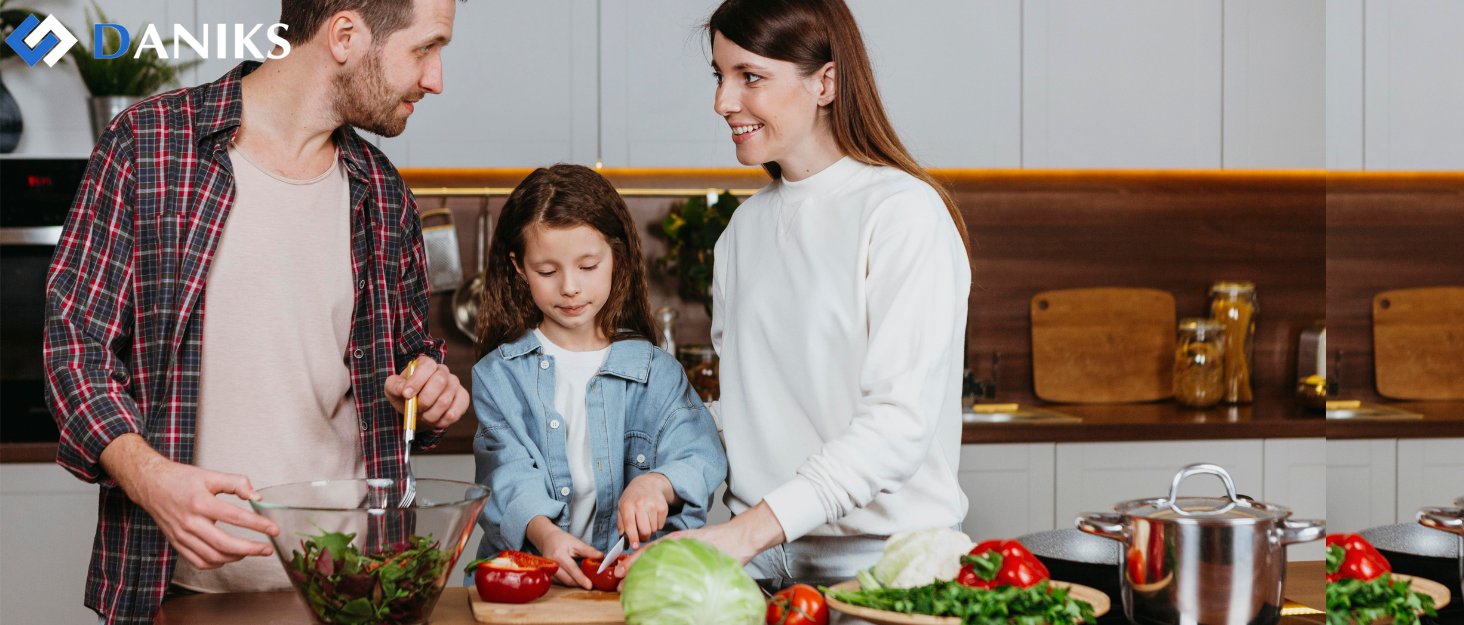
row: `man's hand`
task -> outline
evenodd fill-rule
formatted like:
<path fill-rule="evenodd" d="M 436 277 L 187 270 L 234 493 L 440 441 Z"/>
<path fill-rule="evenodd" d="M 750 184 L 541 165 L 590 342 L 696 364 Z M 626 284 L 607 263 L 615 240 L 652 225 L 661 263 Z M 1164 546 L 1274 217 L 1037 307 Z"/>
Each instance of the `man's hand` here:
<path fill-rule="evenodd" d="M 138 434 L 126 434 L 116 438 L 104 450 L 100 458 L 103 467 L 131 498 L 150 514 L 169 542 L 190 564 L 199 569 L 213 569 L 249 556 L 269 556 L 274 554 L 270 545 L 232 536 L 214 524 L 220 521 L 273 536 L 280 534 L 277 526 L 263 517 L 218 499 L 216 494 L 229 493 L 243 499 L 258 500 L 259 496 L 252 488 L 247 477 L 210 471 L 172 461 L 155 452 Z"/>
<path fill-rule="evenodd" d="M 630 549 L 635 550 L 640 548 L 642 540 L 647 540 L 656 532 L 664 527 L 670 507 L 679 501 L 669 480 L 665 475 L 653 472 L 638 476 L 632 480 L 622 493 L 618 506 L 618 528 L 628 541 Z"/>
<path fill-rule="evenodd" d="M 384 386 L 389 401 L 399 413 L 404 413 L 406 400 L 414 396 L 418 398 L 417 415 L 417 429 L 443 429 L 455 422 L 465 413 L 471 401 L 471 396 L 447 367 L 426 356 L 418 356 L 415 369 L 410 378 L 406 377 L 406 370 L 388 377 Z"/>
<path fill-rule="evenodd" d="M 561 529 L 545 516 L 540 515 L 533 518 L 527 528 L 526 537 L 539 551 L 545 557 L 559 563 L 559 569 L 554 576 L 556 581 L 565 586 L 580 586 L 588 590 L 593 588 L 593 583 L 580 569 L 575 557 L 602 557 L 602 553 Z"/>

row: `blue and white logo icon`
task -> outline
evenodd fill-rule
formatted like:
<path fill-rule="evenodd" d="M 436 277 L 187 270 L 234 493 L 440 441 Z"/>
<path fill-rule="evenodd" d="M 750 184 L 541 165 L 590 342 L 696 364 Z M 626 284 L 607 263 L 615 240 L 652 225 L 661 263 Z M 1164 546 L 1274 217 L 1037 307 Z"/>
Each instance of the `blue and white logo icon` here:
<path fill-rule="evenodd" d="M 53 66 L 62 59 L 69 49 L 78 42 L 77 38 L 60 23 L 53 15 L 49 15 L 42 21 L 31 15 L 4 40 L 28 66 L 34 67 L 38 61 L 43 61 L 49 66 Z"/>

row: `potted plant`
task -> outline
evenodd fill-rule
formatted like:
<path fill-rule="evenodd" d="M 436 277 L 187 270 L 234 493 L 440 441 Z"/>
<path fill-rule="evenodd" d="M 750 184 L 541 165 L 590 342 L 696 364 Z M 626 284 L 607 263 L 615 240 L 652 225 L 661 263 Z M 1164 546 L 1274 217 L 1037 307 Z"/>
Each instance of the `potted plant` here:
<path fill-rule="evenodd" d="M 0 79 L 0 153 L 12 153 L 17 146 L 23 131 L 23 119 L 18 105 L 4 84 Z M 0 39 L 6 38 L 29 17 L 36 13 L 33 9 L 23 8 L 6 8 L 10 0 L 0 0 Z M 0 61 L 17 56 L 13 49 L 6 45 L 0 45 Z"/>
<path fill-rule="evenodd" d="M 133 36 L 127 50 L 114 58 L 96 58 L 98 54 L 81 44 L 74 47 L 68 52 L 91 96 L 89 111 L 94 140 L 98 139 L 113 118 L 134 104 L 166 87 L 175 87 L 182 72 L 201 63 L 200 59 L 174 64 L 156 54 L 137 54 L 142 38 Z M 102 56 L 114 55 L 122 47 L 118 29 L 108 28 L 103 31 Z M 112 23 L 94 1 L 91 9 L 87 9 L 88 33 L 94 32 L 96 23 Z M 161 41 L 166 46 L 173 42 L 172 38 Z"/>
<path fill-rule="evenodd" d="M 710 287 L 712 279 L 713 251 L 716 242 L 726 227 L 739 202 L 730 192 L 725 191 L 709 205 L 707 196 L 695 196 L 676 204 L 661 225 L 661 232 L 670 242 L 668 253 L 656 259 L 656 266 L 677 279 L 679 296 L 685 301 L 702 303 L 707 313 L 711 315 L 711 302 Z"/>

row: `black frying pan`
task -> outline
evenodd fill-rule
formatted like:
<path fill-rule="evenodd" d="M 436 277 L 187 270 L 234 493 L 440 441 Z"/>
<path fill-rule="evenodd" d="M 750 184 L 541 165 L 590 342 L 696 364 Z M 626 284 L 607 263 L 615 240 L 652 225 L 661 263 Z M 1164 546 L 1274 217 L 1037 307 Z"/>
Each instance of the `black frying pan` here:
<path fill-rule="evenodd" d="M 1460 588 L 1459 565 L 1459 536 L 1425 527 L 1417 523 L 1402 523 L 1371 528 L 1358 532 L 1366 539 L 1388 560 L 1394 572 L 1433 580 L 1452 590 Z M 1436 622 L 1440 624 L 1464 624 L 1464 601 L 1459 597 L 1454 597 L 1447 606 L 1440 610 Z"/>
<path fill-rule="evenodd" d="M 1118 563 L 1120 546 L 1118 542 L 1072 529 L 1041 531 L 1021 536 L 1016 539 L 1037 557 L 1048 569 L 1052 579 L 1074 583 L 1094 588 L 1108 595 L 1113 606 L 1109 615 L 1117 614 L 1124 621 Z M 1100 622 L 1109 620 L 1106 616 L 1100 618 Z"/>

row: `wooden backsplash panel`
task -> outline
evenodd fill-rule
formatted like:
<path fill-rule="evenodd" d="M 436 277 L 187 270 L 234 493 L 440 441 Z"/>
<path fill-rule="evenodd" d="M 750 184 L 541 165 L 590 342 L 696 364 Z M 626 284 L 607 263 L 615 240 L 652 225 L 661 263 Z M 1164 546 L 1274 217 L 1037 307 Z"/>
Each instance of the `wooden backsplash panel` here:
<path fill-rule="evenodd" d="M 1378 292 L 1395 289 L 1440 286 L 1464 286 L 1464 173 L 1374 173 L 1330 173 L 1327 178 L 1327 303 L 1329 367 L 1338 350 L 1342 350 L 1341 397 L 1377 401 L 1373 357 L 1372 300 Z"/>
<path fill-rule="evenodd" d="M 1325 221 L 1324 178 L 1322 173 L 934 170 L 956 197 L 974 241 L 974 285 L 970 303 L 969 350 L 977 374 L 985 377 L 992 352 L 1001 351 L 1000 398 L 1031 402 L 1029 298 L 1048 289 L 1108 286 L 1149 287 L 1173 292 L 1180 317 L 1207 314 L 1208 284 L 1221 279 L 1256 281 L 1260 304 L 1256 369 L 1259 395 L 1285 395 L 1293 391 L 1296 337 L 1301 329 L 1325 315 Z M 603 170 L 618 187 L 758 188 L 768 181 L 759 169 L 733 170 Z M 412 187 L 513 187 L 529 170 L 403 170 L 403 176 Z M 700 306 L 679 303 L 671 281 L 652 270 L 652 307 L 673 303 L 681 312 L 677 340 L 684 344 L 707 342 L 710 323 Z M 449 340 L 449 365 L 465 375 L 473 363 L 470 340 L 452 328 L 447 295 L 433 297 L 431 330 Z M 648 260 L 665 252 L 665 242 L 652 234 L 675 199 L 632 197 L 626 200 L 639 225 Z M 465 268 L 471 267 L 476 200 L 457 197 L 448 201 L 457 219 Z M 489 206 L 495 213 L 505 200 L 494 197 Z M 438 199 L 421 197 L 422 206 L 437 206 Z"/>

